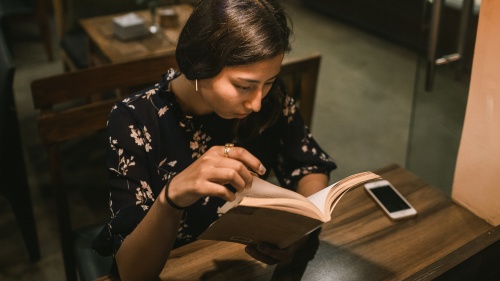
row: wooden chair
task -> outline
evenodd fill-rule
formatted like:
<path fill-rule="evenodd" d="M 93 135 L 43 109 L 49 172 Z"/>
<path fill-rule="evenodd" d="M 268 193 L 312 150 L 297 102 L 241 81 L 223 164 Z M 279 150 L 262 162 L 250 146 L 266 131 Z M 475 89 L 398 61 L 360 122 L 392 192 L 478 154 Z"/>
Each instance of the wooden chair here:
<path fill-rule="evenodd" d="M 115 102 L 135 89 L 156 83 L 169 67 L 176 67 L 175 56 L 159 58 L 153 58 L 145 60 L 99 66 L 62 74 L 33 81 L 31 85 L 32 95 L 35 108 L 40 110 L 38 121 L 39 135 L 47 151 L 52 184 L 56 201 L 57 216 L 67 280 L 76 280 L 75 240 L 75 232 L 72 227 L 70 216 L 70 212 L 63 175 L 63 167 L 58 147 L 65 142 L 88 135 L 93 134 L 105 129 L 108 115 Z M 304 115 L 305 120 L 310 124 L 320 57 L 318 54 L 303 59 L 291 60 L 283 63 L 282 74 L 287 83 L 289 92 L 296 98 Z M 103 143 L 101 148 L 106 148 L 109 144 Z M 82 235 L 81 231 L 77 237 Z"/>
<path fill-rule="evenodd" d="M 306 124 L 310 127 L 312 126 L 312 122 L 316 92 L 321 56 L 319 53 L 315 53 L 308 56 L 299 58 L 293 58 L 285 60 L 281 68 L 280 76 L 285 83 L 289 95 L 295 99 Z"/>
<path fill-rule="evenodd" d="M 23 146 L 21 138 L 12 86 L 14 77 L 15 67 L 2 32 L 0 27 L 0 131 L 2 135 L 0 138 L 0 176 L 2 179 L 0 186 L 0 194 L 6 197 L 11 207 L 19 227 L 30 257 L 30 261 L 37 261 L 40 257 L 40 251 L 32 204 L 30 191 L 24 157 Z"/>
<path fill-rule="evenodd" d="M 93 268 L 80 269 L 83 265 L 92 266 L 92 262 L 80 259 L 74 254 L 83 252 L 86 256 L 90 251 L 90 241 L 95 237 L 96 229 L 91 227 L 86 231 L 78 232 L 72 228 L 67 193 L 63 173 L 63 162 L 60 153 L 60 146 L 68 141 L 94 134 L 105 129 L 108 115 L 114 103 L 123 96 L 138 88 L 158 82 L 169 67 L 176 67 L 176 62 L 173 56 L 157 58 L 124 63 L 99 66 L 62 74 L 37 80 L 31 83 L 32 96 L 35 108 L 40 110 L 40 115 L 38 119 L 38 129 L 41 140 L 47 151 L 52 185 L 56 202 L 57 214 L 57 219 L 67 280 L 77 280 L 77 264 L 80 278 Z M 79 241 L 80 237 L 87 237 L 88 243 Z M 103 143 L 100 148 L 106 149 L 109 144 Z M 97 272 L 98 276 L 108 272 Z M 101 260 L 97 264 L 101 263 L 111 264 Z M 88 249 L 78 249 L 82 246 Z"/>

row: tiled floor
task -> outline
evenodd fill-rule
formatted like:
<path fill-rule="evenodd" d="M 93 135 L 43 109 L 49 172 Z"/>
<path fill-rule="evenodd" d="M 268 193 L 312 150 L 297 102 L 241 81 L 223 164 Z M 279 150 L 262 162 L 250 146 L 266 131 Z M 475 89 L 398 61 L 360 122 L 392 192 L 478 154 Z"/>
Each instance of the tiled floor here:
<path fill-rule="evenodd" d="M 416 61 L 416 56 L 412 51 L 395 45 L 351 27 L 307 10 L 295 1 L 286 1 L 287 9 L 294 23 L 294 39 L 292 56 L 299 56 L 318 51 L 323 55 L 312 131 L 317 140 L 338 162 L 340 168 L 332 174 L 332 181 L 356 172 L 374 169 L 390 163 L 397 163 L 404 166 Z M 17 67 L 14 87 L 22 132 L 23 142 L 26 148 L 26 158 L 41 249 L 42 260 L 30 264 L 15 220 L 5 199 L 0 198 L 0 239 L 2 247 L 0 254 L 0 280 L 31 280 L 52 281 L 65 280 L 55 218 L 55 210 L 50 190 L 45 153 L 38 142 L 35 121 L 37 113 L 33 108 L 30 93 L 30 82 L 37 78 L 63 72 L 60 60 L 47 61 L 37 30 L 29 22 L 19 21 L 12 25 L 9 39 Z M 64 149 L 73 221 L 76 227 L 102 220 L 107 217 L 107 193 L 105 180 L 106 172 L 104 165 L 105 144 L 103 135 L 68 144 Z"/>

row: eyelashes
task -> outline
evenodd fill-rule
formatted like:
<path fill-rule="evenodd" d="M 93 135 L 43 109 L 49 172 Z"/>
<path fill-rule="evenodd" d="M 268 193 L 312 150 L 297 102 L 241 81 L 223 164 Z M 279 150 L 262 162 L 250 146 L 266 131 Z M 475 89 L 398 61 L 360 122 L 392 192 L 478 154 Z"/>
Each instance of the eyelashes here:
<path fill-rule="evenodd" d="M 247 87 L 243 86 L 236 85 L 235 87 L 241 90 L 245 91 L 249 91 L 252 87 L 250 86 Z"/>
<path fill-rule="evenodd" d="M 235 84 L 233 85 L 239 90 L 247 92 L 252 91 L 256 88 L 255 87 L 254 85 L 250 86 L 243 86 Z M 271 87 L 272 87 L 275 81 L 271 81 L 264 84 L 264 86 Z"/>

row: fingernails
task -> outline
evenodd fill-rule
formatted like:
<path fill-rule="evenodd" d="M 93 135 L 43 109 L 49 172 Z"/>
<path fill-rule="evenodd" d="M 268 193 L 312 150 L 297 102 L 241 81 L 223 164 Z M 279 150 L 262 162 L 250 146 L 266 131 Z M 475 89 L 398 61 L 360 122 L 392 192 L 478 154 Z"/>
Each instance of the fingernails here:
<path fill-rule="evenodd" d="M 266 170 L 266 168 L 261 164 L 259 168 L 259 172 L 258 170 L 259 174 L 261 174 L 261 175 L 265 174 Z"/>

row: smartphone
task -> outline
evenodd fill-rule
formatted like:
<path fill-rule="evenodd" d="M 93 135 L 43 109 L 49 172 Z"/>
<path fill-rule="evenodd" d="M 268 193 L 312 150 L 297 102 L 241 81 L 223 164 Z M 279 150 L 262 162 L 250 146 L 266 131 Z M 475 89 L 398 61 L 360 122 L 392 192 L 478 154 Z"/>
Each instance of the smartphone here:
<path fill-rule="evenodd" d="M 393 220 L 398 220 L 413 217 L 417 215 L 416 211 L 410 204 L 394 187 L 389 181 L 385 180 L 380 180 L 378 181 L 370 182 L 365 184 L 364 187 L 368 193 L 381 208 L 385 213 L 388 216 Z"/>

